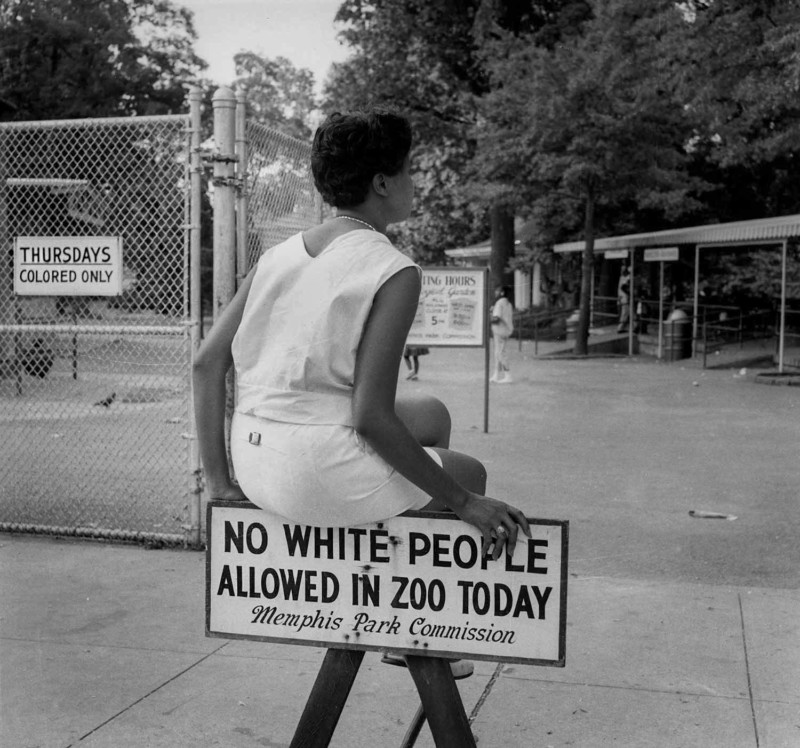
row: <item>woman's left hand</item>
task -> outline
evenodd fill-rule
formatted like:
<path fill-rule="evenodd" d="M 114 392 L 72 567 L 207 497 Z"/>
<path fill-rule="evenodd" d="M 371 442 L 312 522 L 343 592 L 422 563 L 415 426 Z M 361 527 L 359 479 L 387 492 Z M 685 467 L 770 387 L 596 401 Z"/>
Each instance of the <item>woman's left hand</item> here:
<path fill-rule="evenodd" d="M 501 501 L 473 493 L 467 503 L 462 507 L 454 510 L 459 517 L 480 530 L 483 540 L 482 554 L 495 560 L 499 558 L 504 548 L 508 556 L 513 556 L 519 528 L 527 537 L 531 537 L 529 524 L 522 511 Z"/>

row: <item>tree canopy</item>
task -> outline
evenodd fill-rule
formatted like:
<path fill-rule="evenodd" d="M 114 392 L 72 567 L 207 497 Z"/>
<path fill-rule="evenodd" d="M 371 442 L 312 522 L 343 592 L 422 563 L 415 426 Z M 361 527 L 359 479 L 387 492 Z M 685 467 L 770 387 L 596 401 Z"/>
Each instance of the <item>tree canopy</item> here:
<path fill-rule="evenodd" d="M 0 27 L 0 96 L 5 120 L 58 119 L 171 113 L 185 110 L 186 87 L 192 82 L 197 82 L 206 64 L 192 51 L 196 36 L 190 11 L 165 0 L 5 0 Z"/>
<path fill-rule="evenodd" d="M 800 211 L 800 186 L 795 176 L 800 152 L 800 55 L 800 6 L 792 0 L 657 0 L 648 4 L 630 0 L 444 0 L 438 4 L 414 0 L 346 0 L 337 17 L 354 55 L 335 69 L 328 86 L 326 108 L 387 104 L 409 113 L 415 123 L 420 207 L 404 239 L 417 249 L 453 246 L 486 234 L 488 212 L 499 205 L 537 224 L 528 260 L 556 241 L 586 238 L 580 336 L 587 334 L 592 241 L 596 232 L 628 233 L 704 221 L 722 221 Z M 464 214 L 473 218 L 467 230 Z M 492 221 L 493 231 L 504 224 Z"/>
<path fill-rule="evenodd" d="M 250 115 L 255 121 L 274 127 L 285 134 L 307 141 L 313 136 L 311 125 L 317 105 L 314 89 L 314 75 L 309 69 L 295 67 L 288 58 L 280 57 L 269 59 L 252 52 L 242 52 L 234 56 L 236 72 L 235 88 L 246 96 Z"/>

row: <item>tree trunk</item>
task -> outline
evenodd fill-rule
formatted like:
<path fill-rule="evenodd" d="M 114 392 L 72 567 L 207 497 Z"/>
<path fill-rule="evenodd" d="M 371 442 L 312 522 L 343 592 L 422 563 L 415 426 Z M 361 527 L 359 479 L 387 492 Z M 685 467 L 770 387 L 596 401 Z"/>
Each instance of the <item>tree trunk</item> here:
<path fill-rule="evenodd" d="M 507 270 L 508 261 L 514 255 L 514 214 L 507 206 L 492 206 L 490 213 L 491 241 L 491 250 L 490 267 L 491 277 L 490 282 L 493 288 L 506 285 L 513 287 L 512 279 L 514 274 Z"/>
<path fill-rule="evenodd" d="M 588 349 L 591 297 L 592 271 L 594 260 L 594 212 L 595 204 L 593 191 L 591 187 L 587 189 L 585 201 L 585 220 L 584 227 L 585 245 L 582 260 L 581 289 L 580 296 L 579 317 L 576 332 L 574 351 L 575 355 L 587 355 Z"/>

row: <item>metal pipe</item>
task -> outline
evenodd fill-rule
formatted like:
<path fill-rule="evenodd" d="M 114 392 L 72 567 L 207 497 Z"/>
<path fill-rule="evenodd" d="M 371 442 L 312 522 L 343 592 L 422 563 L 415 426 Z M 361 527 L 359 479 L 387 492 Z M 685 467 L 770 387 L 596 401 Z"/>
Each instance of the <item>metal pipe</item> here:
<path fill-rule="evenodd" d="M 202 89 L 193 86 L 189 94 L 190 119 L 189 138 L 189 185 L 189 222 L 188 226 L 189 246 L 189 364 L 187 368 L 189 384 L 189 404 L 188 415 L 189 433 L 196 434 L 193 402 L 194 396 L 191 372 L 195 356 L 203 336 L 202 321 L 203 316 L 201 286 L 201 206 L 202 194 L 201 117 Z M 189 439 L 189 515 L 188 542 L 193 547 L 200 547 L 202 490 L 201 467 L 197 439 Z"/>
<path fill-rule="evenodd" d="M 235 132 L 235 148 L 237 159 L 236 165 L 238 189 L 236 196 L 236 287 L 238 288 L 248 273 L 249 269 L 248 242 L 248 228 L 247 159 L 248 159 L 246 129 L 246 96 L 242 93 L 238 93 L 236 97 Z"/>
<path fill-rule="evenodd" d="M 781 298 L 779 330 L 778 372 L 783 373 L 784 364 L 785 342 L 786 301 L 787 281 L 787 246 L 788 242 L 785 238 L 782 243 L 782 247 L 781 290 Z"/>
<path fill-rule="evenodd" d="M 213 322 L 217 320 L 235 293 L 235 191 L 234 187 L 235 169 L 235 118 L 236 100 L 231 89 L 227 87 L 220 87 L 213 96 L 215 150 L 213 168 L 213 179 L 214 189 L 213 196 L 214 218 L 213 251 Z"/>

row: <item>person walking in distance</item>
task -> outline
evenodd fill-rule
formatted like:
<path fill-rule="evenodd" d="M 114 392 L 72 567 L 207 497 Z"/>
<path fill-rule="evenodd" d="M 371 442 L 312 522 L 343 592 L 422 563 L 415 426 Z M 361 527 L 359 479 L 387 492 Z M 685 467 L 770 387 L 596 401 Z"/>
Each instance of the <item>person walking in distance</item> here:
<path fill-rule="evenodd" d="M 419 356 L 428 355 L 430 349 L 424 346 L 406 345 L 404 350 L 403 355 L 408 371 L 406 379 L 411 380 L 417 380 L 419 372 Z"/>
<path fill-rule="evenodd" d="M 507 349 L 508 340 L 513 332 L 513 306 L 508 298 L 509 289 L 503 285 L 496 288 L 496 300 L 491 311 L 491 327 L 494 346 L 495 372 L 490 381 L 497 383 L 511 383 L 513 380 L 510 374 L 510 368 L 508 364 Z"/>

